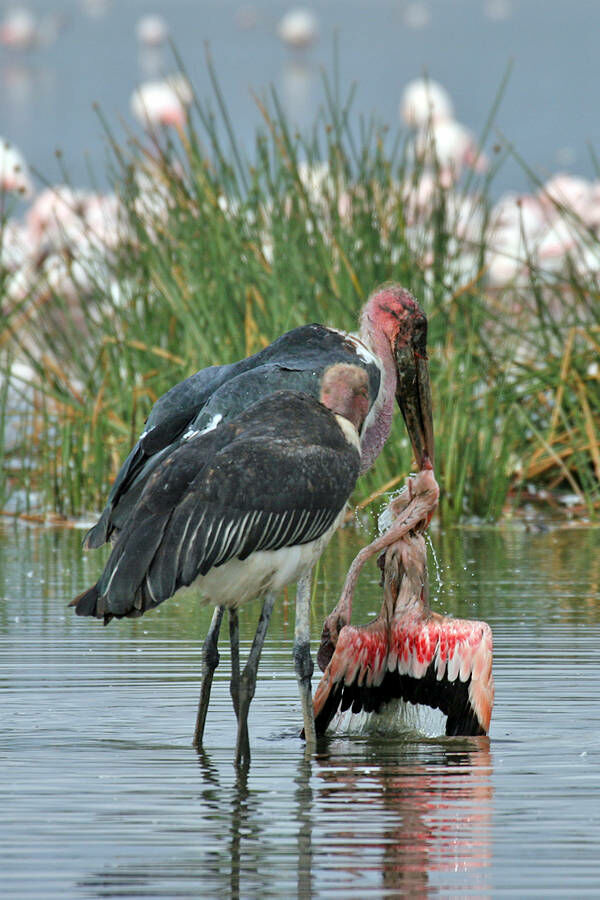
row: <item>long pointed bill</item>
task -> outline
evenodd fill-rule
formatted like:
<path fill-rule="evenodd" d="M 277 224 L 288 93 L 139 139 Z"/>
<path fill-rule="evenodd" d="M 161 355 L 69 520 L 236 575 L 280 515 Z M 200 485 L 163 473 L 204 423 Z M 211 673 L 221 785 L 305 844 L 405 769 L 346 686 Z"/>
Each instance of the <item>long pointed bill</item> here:
<path fill-rule="evenodd" d="M 404 419 L 412 445 L 416 462 L 419 469 L 434 465 L 434 443 L 430 379 L 424 339 L 420 336 L 412 345 L 397 345 L 395 352 L 398 374 L 396 398 Z"/>

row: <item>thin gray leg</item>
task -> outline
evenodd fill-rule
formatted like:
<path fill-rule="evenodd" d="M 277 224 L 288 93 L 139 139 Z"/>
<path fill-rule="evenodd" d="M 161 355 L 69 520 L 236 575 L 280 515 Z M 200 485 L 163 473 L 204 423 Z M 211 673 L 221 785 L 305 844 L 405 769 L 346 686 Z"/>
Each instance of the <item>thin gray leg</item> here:
<path fill-rule="evenodd" d="M 214 672 L 219 663 L 218 642 L 219 633 L 225 607 L 220 606 L 215 608 L 209 629 L 203 645 L 202 658 L 202 677 L 199 703 L 193 741 L 193 746 L 199 749 L 202 745 L 207 712 L 209 703 Z"/>
<path fill-rule="evenodd" d="M 238 767 L 247 768 L 250 762 L 250 750 L 247 720 L 250 704 L 254 695 L 259 662 L 270 618 L 275 600 L 275 594 L 269 592 L 265 598 L 252 646 L 240 680 L 239 689 L 238 728 L 236 747 L 235 765 Z"/>
<path fill-rule="evenodd" d="M 239 658 L 239 621 L 237 609 L 229 608 L 229 626 L 231 657 L 231 669 L 230 692 L 236 717 L 237 720 L 239 716 L 239 691 L 240 681 Z"/>
<path fill-rule="evenodd" d="M 311 679 L 314 667 L 310 654 L 310 609 L 312 578 L 312 569 L 297 582 L 294 655 L 294 660 L 302 707 L 304 726 L 304 733 L 307 749 L 313 749 L 316 745 L 316 736 L 311 688 Z"/>

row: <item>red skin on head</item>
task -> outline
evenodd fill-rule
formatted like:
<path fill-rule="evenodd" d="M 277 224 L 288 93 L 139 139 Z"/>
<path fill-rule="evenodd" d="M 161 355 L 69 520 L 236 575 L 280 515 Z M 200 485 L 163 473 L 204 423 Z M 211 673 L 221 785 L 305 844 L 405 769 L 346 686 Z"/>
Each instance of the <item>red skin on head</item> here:
<path fill-rule="evenodd" d="M 360 337 L 378 359 L 382 370 L 383 379 L 380 394 L 380 400 L 375 418 L 369 423 L 361 440 L 362 453 L 361 472 L 366 471 L 375 461 L 390 433 L 393 415 L 397 400 L 399 365 L 405 365 L 399 360 L 398 353 L 404 354 L 408 363 L 413 367 L 419 357 L 426 358 L 426 317 L 411 294 L 398 284 L 391 283 L 383 285 L 371 294 L 362 311 L 360 322 Z"/>
<path fill-rule="evenodd" d="M 363 315 L 371 325 L 370 331 L 374 328 L 384 333 L 393 348 L 396 344 L 399 336 L 406 331 L 413 332 L 415 320 L 422 319 L 425 324 L 425 318 L 421 309 L 410 293 L 399 285 L 392 284 L 383 286 L 371 295 L 365 307 Z"/>

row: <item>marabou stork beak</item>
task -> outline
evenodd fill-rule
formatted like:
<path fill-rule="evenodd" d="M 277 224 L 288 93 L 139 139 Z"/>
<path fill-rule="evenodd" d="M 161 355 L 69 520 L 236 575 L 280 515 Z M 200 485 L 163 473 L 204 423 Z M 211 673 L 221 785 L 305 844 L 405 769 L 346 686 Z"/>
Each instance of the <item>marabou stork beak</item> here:
<path fill-rule="evenodd" d="M 398 376 L 396 398 L 404 419 L 412 445 L 416 462 L 419 469 L 434 467 L 434 441 L 432 412 L 431 391 L 426 342 L 427 338 L 427 321 L 425 316 L 417 306 L 418 311 L 406 321 L 407 328 L 400 328 L 395 347 L 395 356 Z"/>

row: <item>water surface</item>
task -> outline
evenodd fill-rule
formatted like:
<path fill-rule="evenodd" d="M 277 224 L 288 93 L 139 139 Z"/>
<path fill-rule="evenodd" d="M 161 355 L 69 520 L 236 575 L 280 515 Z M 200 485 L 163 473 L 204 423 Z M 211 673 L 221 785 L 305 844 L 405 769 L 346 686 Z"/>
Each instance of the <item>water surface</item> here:
<path fill-rule="evenodd" d="M 118 136 L 124 136 L 118 121 L 133 125 L 128 101 L 138 82 L 173 69 L 172 54 L 139 54 L 135 38 L 135 23 L 143 13 L 162 11 L 200 99 L 214 98 L 205 63 L 205 43 L 209 44 L 238 139 L 246 151 L 253 149 L 256 126 L 262 121 L 252 94 L 264 95 L 273 84 L 290 119 L 303 130 L 313 124 L 322 97 L 321 67 L 333 74 L 334 38 L 339 46 L 340 91 L 345 98 L 354 82 L 357 87 L 353 123 L 357 132 L 360 118 L 374 116 L 396 128 L 401 91 L 408 81 L 427 72 L 446 86 L 454 100 L 458 120 L 481 133 L 508 65 L 512 60 L 512 72 L 489 144 L 503 134 L 542 178 L 562 168 L 594 178 L 597 170 L 588 148 L 600 145 L 600 124 L 591 88 L 598 82 L 597 37 L 600 26 L 600 5 L 594 0 L 402 0 L 312 0 L 320 22 L 321 40 L 305 54 L 291 54 L 277 39 L 276 24 L 292 3 L 285 0 L 118 0 L 32 0 L 27 5 L 40 12 L 59 11 L 65 28 L 52 46 L 20 54 L 0 47 L 0 135 L 15 142 L 34 166 L 53 182 L 65 180 L 52 154 L 59 147 L 65 155 L 62 164 L 76 185 L 89 185 L 89 166 L 102 185 L 106 177 L 106 141 L 92 102 L 98 102 Z M 522 189 L 527 179 L 516 161 L 509 162 L 495 182 L 498 188 Z M 254 10 L 254 27 L 245 30 L 238 26 L 240 7 Z M 414 8 L 422 9 L 421 28 L 415 26 Z"/>
<path fill-rule="evenodd" d="M 102 624 L 76 618 L 65 603 L 98 575 L 101 554 L 81 554 L 79 532 L 5 526 L 0 533 L 0 763 L 0 869 L 7 898 L 169 897 L 382 897 L 448 894 L 455 896 L 597 896 L 600 879 L 600 531 L 579 529 L 536 534 L 523 531 L 454 531 L 433 535 L 443 583 L 433 583 L 437 609 L 488 620 L 494 631 L 496 696 L 490 739 L 428 739 L 417 735 L 331 736 L 314 759 L 305 759 L 298 732 L 301 715 L 292 663 L 293 603 L 278 602 L 265 647 L 250 722 L 253 763 L 247 778 L 237 778 L 233 767 L 234 719 L 229 698 L 227 643 L 224 639 L 207 724 L 205 753 L 199 756 L 190 746 L 199 682 L 199 649 L 211 614 L 190 601 L 170 601 L 141 619 Z M 322 563 L 313 618 L 314 635 L 337 596 L 347 564 L 366 536 L 346 531 L 331 545 Z M 354 618 L 362 622 L 380 606 L 375 569 L 363 575 Z M 259 611 L 255 604 L 241 611 L 243 653 L 248 649 Z"/>

